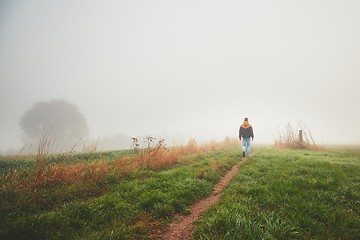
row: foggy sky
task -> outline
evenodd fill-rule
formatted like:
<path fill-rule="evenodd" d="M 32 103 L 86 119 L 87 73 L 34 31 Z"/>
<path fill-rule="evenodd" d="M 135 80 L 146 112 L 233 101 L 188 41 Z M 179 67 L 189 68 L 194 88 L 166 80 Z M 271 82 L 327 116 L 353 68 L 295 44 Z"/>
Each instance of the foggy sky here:
<path fill-rule="evenodd" d="M 87 121 L 91 138 L 121 133 L 132 137 L 149 134 L 159 136 L 175 136 L 179 139 L 193 138 L 207 140 L 237 137 L 239 127 L 244 117 L 248 117 L 254 128 L 256 143 L 273 143 L 277 137 L 278 129 L 289 122 L 295 125 L 302 120 L 307 124 L 316 142 L 320 144 L 360 144 L 360 24 L 360 0 L 296 0 L 219 1 L 203 0 L 191 1 L 147 0 L 109 1 L 30 1 L 0 1 L 0 152 L 21 145 L 22 132 L 19 126 L 20 117 L 37 102 L 64 99 L 78 106 Z"/>

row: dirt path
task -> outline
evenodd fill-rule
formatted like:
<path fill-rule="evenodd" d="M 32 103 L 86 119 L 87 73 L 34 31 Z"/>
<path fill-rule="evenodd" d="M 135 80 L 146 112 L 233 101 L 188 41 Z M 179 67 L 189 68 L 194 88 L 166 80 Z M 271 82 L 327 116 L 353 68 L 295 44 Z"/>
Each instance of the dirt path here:
<path fill-rule="evenodd" d="M 179 239 L 184 240 L 192 238 L 193 222 L 200 218 L 200 214 L 208 209 L 220 199 L 221 194 L 222 190 L 226 187 L 229 182 L 236 173 L 241 165 L 246 162 L 246 158 L 243 158 L 243 160 L 237 164 L 221 179 L 219 183 L 215 185 L 212 194 L 206 198 L 201 200 L 193 205 L 191 206 L 190 210 L 191 214 L 184 216 L 179 216 L 180 219 L 170 224 L 166 232 L 160 235 L 157 239 L 173 240 L 177 240 Z"/>

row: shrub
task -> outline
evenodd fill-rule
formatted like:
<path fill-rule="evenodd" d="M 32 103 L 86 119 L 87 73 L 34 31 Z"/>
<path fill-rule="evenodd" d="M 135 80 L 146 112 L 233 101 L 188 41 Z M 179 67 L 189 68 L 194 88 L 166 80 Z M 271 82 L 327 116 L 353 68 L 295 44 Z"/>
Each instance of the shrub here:
<path fill-rule="evenodd" d="M 322 150 L 322 148 L 318 146 L 317 145 L 314 140 L 311 133 L 309 128 L 303 123 L 299 123 L 298 126 L 299 131 L 296 131 L 294 127 L 289 123 L 288 123 L 283 130 L 279 130 L 279 136 L 277 140 L 275 142 L 275 146 L 278 147 L 282 148 L 301 149 L 318 150 Z"/>

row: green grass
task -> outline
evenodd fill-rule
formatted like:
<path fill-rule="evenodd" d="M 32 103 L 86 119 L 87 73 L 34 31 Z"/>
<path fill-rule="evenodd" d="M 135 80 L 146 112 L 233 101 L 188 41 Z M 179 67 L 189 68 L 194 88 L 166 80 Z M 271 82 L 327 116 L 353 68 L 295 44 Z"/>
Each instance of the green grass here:
<path fill-rule="evenodd" d="M 360 149 L 339 149 L 320 152 L 314 151 L 260 149 L 246 165 L 242 167 L 225 190 L 220 201 L 205 213 L 202 219 L 198 221 L 194 235 L 195 239 L 360 239 Z"/>
<path fill-rule="evenodd" d="M 1 188 L 0 193 L 0 239 L 149 239 L 150 234 L 156 229 L 164 228 L 178 213 L 187 214 L 189 205 L 211 193 L 213 186 L 240 158 L 240 154 L 236 148 L 228 151 L 213 151 L 205 153 L 185 156 L 179 163 L 172 168 L 163 170 L 139 169 L 130 173 L 118 174 L 111 172 L 94 182 L 81 181 L 69 184 L 54 183 L 42 185 L 36 188 L 28 190 Z M 102 161 L 101 157 L 110 162 L 118 156 L 116 153 L 114 158 L 110 153 L 101 155 L 91 155 Z M 21 166 L 18 171 L 31 171 L 31 165 Z M 0 183 L 4 184 L 6 180 L 3 174 Z M 74 160 L 78 161 L 82 159 L 82 155 Z"/>
<path fill-rule="evenodd" d="M 222 151 L 214 151 L 184 156 L 174 165 L 163 169 L 141 168 L 131 172 L 120 173 L 116 171 L 105 174 L 95 181 L 84 180 L 66 183 L 56 182 L 47 183 L 28 189 L 21 189 L 0 187 L 0 239 L 151 239 L 155 229 L 164 229 L 174 218 L 176 214 L 188 214 L 188 208 L 195 202 L 211 193 L 213 187 L 228 170 L 241 159 L 240 147 Z M 224 191 L 220 201 L 206 212 L 201 220 L 197 222 L 194 235 L 194 239 L 360 239 L 360 149 L 331 149 L 327 151 L 278 150 L 267 148 L 258 148 L 255 155 L 243 165 Z M 6 185 L 6 172 L 10 169 L 16 169 L 22 178 L 28 176 L 35 166 L 29 159 L 0 160 L 1 168 L 0 186 Z M 66 164 L 97 161 L 110 163 L 120 157 L 134 154 L 131 152 L 111 152 L 107 153 L 72 155 Z M 48 165 L 61 163 L 61 156 L 54 156 L 46 161 Z"/>

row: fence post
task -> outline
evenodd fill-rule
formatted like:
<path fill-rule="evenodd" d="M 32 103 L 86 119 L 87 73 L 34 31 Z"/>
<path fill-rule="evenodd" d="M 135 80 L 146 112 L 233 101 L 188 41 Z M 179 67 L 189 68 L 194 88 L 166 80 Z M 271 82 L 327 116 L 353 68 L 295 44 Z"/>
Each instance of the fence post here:
<path fill-rule="evenodd" d="M 299 130 L 299 141 L 302 142 L 303 142 L 303 131 L 301 130 Z"/>

